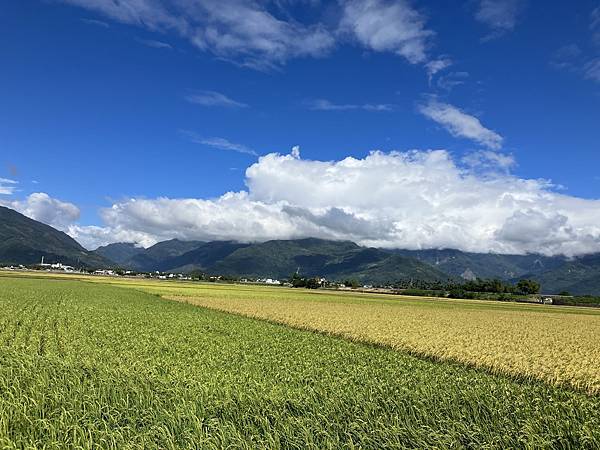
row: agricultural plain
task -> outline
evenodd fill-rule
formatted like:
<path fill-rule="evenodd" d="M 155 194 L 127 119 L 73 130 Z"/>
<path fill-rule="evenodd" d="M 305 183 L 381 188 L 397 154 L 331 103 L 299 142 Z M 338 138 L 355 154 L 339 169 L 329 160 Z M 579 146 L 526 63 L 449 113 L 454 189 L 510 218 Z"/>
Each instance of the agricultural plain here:
<path fill-rule="evenodd" d="M 360 341 L 378 344 L 424 356 L 457 361 L 496 372 L 529 378 L 535 378 L 556 384 L 567 384 L 594 394 L 600 392 L 600 312 L 592 309 L 536 306 L 509 303 L 430 299 L 402 297 L 297 293 L 290 290 L 280 292 L 278 296 L 250 292 L 230 294 L 202 291 L 194 295 L 182 288 L 178 294 L 168 292 L 167 297 L 215 309 L 273 321 L 303 329 L 318 331 Z"/>
<path fill-rule="evenodd" d="M 159 294 L 205 300 L 211 308 L 224 308 L 218 300 L 234 305 L 252 305 L 262 301 L 261 317 L 282 321 L 284 317 L 273 317 L 272 307 L 288 311 L 288 322 L 301 310 L 314 319 L 312 310 L 320 305 L 340 304 L 338 310 L 318 314 L 329 319 L 338 314 L 355 328 L 354 306 L 375 306 L 394 301 L 357 295 L 346 296 L 251 287 L 119 281 L 94 278 L 90 281 L 1 277 L 0 285 L 0 447 L 167 448 L 380 448 L 385 447 L 600 448 L 600 397 L 581 390 L 479 370 L 465 365 L 416 357 L 405 352 L 306 331 L 161 298 Z M 375 308 L 373 313 L 384 323 L 391 310 Z M 372 342 L 354 330 L 347 337 Z M 580 318 L 579 310 L 567 309 L 565 316 Z M 319 331 L 342 334 L 317 322 Z M 402 306 L 405 315 L 419 304 Z M 455 306 L 467 311 L 471 302 Z"/>

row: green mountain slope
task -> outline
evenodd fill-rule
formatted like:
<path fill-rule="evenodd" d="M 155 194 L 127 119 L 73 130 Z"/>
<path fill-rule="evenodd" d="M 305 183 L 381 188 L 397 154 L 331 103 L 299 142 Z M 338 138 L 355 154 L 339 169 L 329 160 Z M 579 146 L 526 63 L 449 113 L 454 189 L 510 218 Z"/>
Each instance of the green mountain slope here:
<path fill-rule="evenodd" d="M 567 291 L 572 294 L 579 295 L 584 295 L 589 294 L 596 295 L 600 295 L 600 254 L 593 254 L 572 259 L 567 261 L 559 267 L 539 273 L 528 274 L 528 278 L 534 279 L 541 283 L 543 293 L 558 293 L 562 291 Z"/>
<path fill-rule="evenodd" d="M 141 271 L 148 271 L 160 270 L 163 262 L 179 256 L 197 248 L 205 243 L 198 241 L 183 241 L 176 239 L 160 242 L 134 255 L 122 263 L 123 267 Z"/>
<path fill-rule="evenodd" d="M 544 293 L 566 291 L 578 295 L 591 294 L 600 295 L 600 254 L 589 255 L 569 260 L 563 256 L 477 254 L 448 249 L 416 250 L 387 250 L 361 247 L 350 241 L 333 241 L 313 238 L 292 240 L 276 240 L 252 244 L 224 241 L 205 242 L 172 240 L 161 242 L 147 249 L 139 248 L 132 244 L 118 243 L 101 247 L 92 252 L 88 251 L 68 235 L 49 226 L 31 219 L 11 209 L 0 206 L 0 264 L 37 264 L 43 256 L 46 263 L 62 262 L 69 265 L 95 268 L 119 266 L 144 271 L 189 272 L 199 270 L 207 273 L 237 276 L 285 278 L 297 271 L 303 276 L 322 276 L 331 280 L 356 279 L 363 283 L 384 284 L 402 280 L 443 281 L 449 278 L 457 279 L 461 277 L 496 278 L 515 281 L 520 278 L 531 278 L 540 282 Z"/>
<path fill-rule="evenodd" d="M 102 246 L 93 251 L 93 253 L 97 254 L 119 265 L 121 265 L 125 263 L 134 256 L 145 252 L 145 249 L 141 247 L 136 247 L 136 245 L 132 243 L 114 243 Z"/>
<path fill-rule="evenodd" d="M 214 272 L 217 263 L 235 251 L 249 246 L 251 244 L 244 244 L 231 241 L 216 241 L 206 243 L 195 249 L 183 254 L 160 262 L 157 266 L 157 270 L 176 272 L 188 272 L 195 271 Z"/>
<path fill-rule="evenodd" d="M 426 250 L 394 250 L 399 254 L 409 257 L 415 258 L 451 275 L 467 279 L 472 278 L 509 280 L 527 275 L 535 274 L 554 269 L 565 263 L 565 258 L 561 256 L 553 257 L 532 254 L 524 255 L 509 255 L 486 253 L 476 253 L 464 252 L 453 249 L 428 249 Z"/>
<path fill-rule="evenodd" d="M 45 263 L 59 262 L 69 265 L 91 267 L 108 267 L 113 265 L 100 255 L 88 251 L 66 234 L 40 222 L 31 219 L 11 209 L 4 207 L 0 207 L 0 262 L 4 264 L 23 264 L 27 265 L 39 263 L 43 255 Z"/>
<path fill-rule="evenodd" d="M 212 274 L 255 277 L 286 278 L 297 271 L 303 276 L 322 276 L 331 280 L 355 279 L 364 284 L 386 284 L 401 280 L 444 281 L 450 278 L 454 279 L 467 278 L 499 279 L 513 281 L 523 278 L 531 278 L 540 282 L 544 293 L 555 293 L 565 290 L 575 294 L 600 294 L 600 255 L 593 255 L 570 260 L 562 256 L 550 257 L 539 255 L 510 255 L 469 253 L 451 249 L 407 250 L 386 250 L 361 247 L 352 242 L 310 238 L 293 240 L 275 240 L 262 243 L 246 244 L 232 241 L 190 242 L 172 240 L 159 243 L 148 249 L 139 249 L 130 244 L 113 244 L 95 251 L 117 261 L 121 266 L 144 271 L 184 272 L 199 271 Z"/>
<path fill-rule="evenodd" d="M 333 241 L 310 238 L 294 240 L 277 240 L 254 244 L 243 244 L 232 242 L 212 242 L 172 260 L 164 261 L 161 268 L 167 271 L 184 271 L 199 270 L 210 273 L 236 276 L 286 278 L 296 271 L 303 276 L 321 276 L 334 280 L 341 280 L 345 278 L 354 278 L 364 283 L 385 283 L 412 278 L 431 281 L 448 279 L 446 274 L 413 258 L 408 258 L 382 250 L 362 247 L 347 241 Z"/>
<path fill-rule="evenodd" d="M 248 276 L 259 276 L 276 278 L 287 277 L 297 271 L 304 276 L 324 275 L 321 271 L 326 263 L 336 261 L 349 252 L 360 248 L 356 244 L 349 242 L 330 241 L 310 238 L 311 239 L 287 240 L 275 240 L 251 245 L 237 250 L 216 264 L 214 269 L 230 275 L 238 274 Z"/>

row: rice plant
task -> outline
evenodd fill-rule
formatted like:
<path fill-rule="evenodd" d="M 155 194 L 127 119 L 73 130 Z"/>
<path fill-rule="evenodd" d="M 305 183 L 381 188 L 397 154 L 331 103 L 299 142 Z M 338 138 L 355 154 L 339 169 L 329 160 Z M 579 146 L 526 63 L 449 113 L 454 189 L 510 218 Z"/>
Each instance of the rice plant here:
<path fill-rule="evenodd" d="M 600 444 L 600 398 L 535 381 L 525 382 L 456 364 L 436 362 L 389 349 L 295 329 L 163 299 L 136 289 L 74 281 L 1 278 L 0 288 L 0 447 L 15 448 L 224 448 L 278 448 L 489 447 L 577 447 L 598 448 Z"/>
<path fill-rule="evenodd" d="M 543 307 L 495 302 L 448 300 L 407 297 L 345 295 L 341 294 L 314 295 L 309 292 L 280 291 L 278 296 L 267 295 L 263 292 L 218 294 L 200 290 L 195 294 L 191 289 L 181 289 L 177 293 L 170 288 L 165 294 L 169 298 L 215 309 L 273 321 L 303 329 L 318 331 L 359 341 L 380 344 L 419 355 L 461 362 L 495 372 L 530 378 L 535 378 L 556 384 L 565 384 L 592 393 L 600 393 L 600 311 L 580 308 Z"/>

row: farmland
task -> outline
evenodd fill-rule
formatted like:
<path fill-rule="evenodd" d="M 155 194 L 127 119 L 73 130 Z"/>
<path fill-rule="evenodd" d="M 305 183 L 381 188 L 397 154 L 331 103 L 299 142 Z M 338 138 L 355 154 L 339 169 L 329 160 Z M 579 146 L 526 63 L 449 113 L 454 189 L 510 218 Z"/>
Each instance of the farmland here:
<path fill-rule="evenodd" d="M 460 362 L 497 373 L 507 374 L 527 379 L 536 378 L 553 384 L 566 385 L 591 393 L 600 393 L 600 310 L 594 309 L 533 305 L 487 301 L 423 298 L 343 292 L 306 290 L 236 285 L 218 285 L 207 283 L 173 283 L 139 280 L 104 279 L 100 281 L 140 290 L 183 302 L 346 338 L 351 340 L 381 345 L 421 356 Z"/>
<path fill-rule="evenodd" d="M 555 384 L 566 384 L 595 394 L 600 391 L 600 311 L 592 310 L 534 306 L 509 303 L 430 299 L 407 297 L 311 294 L 305 292 L 281 291 L 278 296 L 249 293 L 242 295 L 201 292 L 195 295 L 182 289 L 179 293 L 168 292 L 167 298 L 184 301 L 197 305 L 267 320 L 300 328 L 327 333 L 358 341 L 378 344 L 424 356 L 458 361 L 495 372 L 530 378 L 537 378 Z"/>
<path fill-rule="evenodd" d="M 271 288 L 152 282 L 94 278 L 83 280 L 0 276 L 0 447 L 22 447 L 203 448 L 240 447 L 244 448 L 425 447 L 600 447 L 600 397 L 594 393 L 597 388 L 597 337 L 599 315 L 573 308 L 555 310 L 531 306 L 331 294 Z M 491 345 L 514 336 L 539 339 L 547 326 L 576 357 L 567 358 L 569 352 L 553 354 L 558 346 L 536 347 L 506 344 L 481 364 L 482 370 L 457 363 L 462 356 L 443 351 L 462 344 L 473 358 L 489 351 Z M 530 376 L 530 372 L 560 363 L 554 375 Z M 429 334 L 436 329 L 443 347 L 432 344 Z M 514 372 L 501 365 L 511 360 L 518 369 Z M 417 330 L 429 347 L 418 347 Z M 476 345 L 485 330 L 492 337 Z M 507 324 L 522 317 L 526 319 L 509 329 Z M 437 357 L 423 359 L 408 352 Z M 320 334 L 294 328 L 308 328 Z M 484 316 L 497 314 L 486 322 Z"/>

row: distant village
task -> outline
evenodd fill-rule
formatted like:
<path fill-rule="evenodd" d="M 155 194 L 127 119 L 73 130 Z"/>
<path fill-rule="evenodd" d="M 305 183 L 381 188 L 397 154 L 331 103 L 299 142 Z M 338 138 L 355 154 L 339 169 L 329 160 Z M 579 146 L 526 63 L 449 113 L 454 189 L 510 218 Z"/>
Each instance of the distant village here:
<path fill-rule="evenodd" d="M 425 297 L 440 297 L 462 299 L 493 300 L 558 305 L 599 306 L 598 297 L 588 296 L 575 297 L 565 293 L 557 295 L 539 294 L 539 285 L 528 292 L 519 289 L 519 285 L 516 286 L 517 290 L 509 291 L 513 287 L 498 280 L 467 280 L 463 283 L 450 283 L 446 285 L 430 284 L 417 280 L 406 280 L 387 285 L 378 286 L 360 283 L 356 280 L 332 281 L 322 277 L 301 277 L 297 272 L 288 279 L 281 280 L 267 277 L 237 277 L 209 274 L 198 272 L 191 273 L 145 272 L 123 269 L 100 269 L 90 270 L 83 268 L 77 268 L 61 262 L 46 263 L 43 255 L 39 263 L 30 265 L 7 265 L 0 268 L 5 271 L 38 271 L 99 276 L 121 277 L 181 281 L 196 281 L 230 283 L 241 283 L 298 288 L 348 290 L 372 293 L 410 295 Z M 521 282 L 532 283 L 529 279 Z"/>
<path fill-rule="evenodd" d="M 46 263 L 43 256 L 38 264 L 26 265 L 13 265 L 0 267 L 0 270 L 11 271 L 37 271 L 117 277 L 128 277 L 152 279 L 167 280 L 194 281 L 223 282 L 232 282 L 254 284 L 260 284 L 274 286 L 315 288 L 322 287 L 342 289 L 375 289 L 369 284 L 362 285 L 355 281 L 343 283 L 329 281 L 322 277 L 302 278 L 295 274 L 288 280 L 282 280 L 266 277 L 253 278 L 249 277 L 232 277 L 221 275 L 213 275 L 201 273 L 172 273 L 156 271 L 150 272 L 137 271 L 124 269 L 102 269 L 88 270 L 84 268 L 77 268 L 60 262 Z"/>
<path fill-rule="evenodd" d="M 70 265 L 64 264 L 62 262 L 46 263 L 43 256 L 38 264 L 28 265 L 9 265 L 0 267 L 1 270 L 10 271 L 40 271 L 91 275 L 119 277 L 120 276 L 142 278 L 153 278 L 163 280 L 176 280 L 191 281 L 195 280 L 212 281 L 232 281 L 229 277 L 200 274 L 193 275 L 181 273 L 167 273 L 158 271 L 150 272 L 144 272 L 121 269 L 105 269 L 87 270 L 84 268 L 76 268 Z M 234 280 L 238 282 L 271 285 L 275 286 L 292 285 L 289 283 L 271 278 L 259 278 L 255 279 L 246 277 Z"/>

